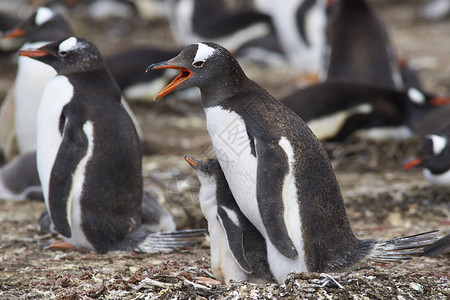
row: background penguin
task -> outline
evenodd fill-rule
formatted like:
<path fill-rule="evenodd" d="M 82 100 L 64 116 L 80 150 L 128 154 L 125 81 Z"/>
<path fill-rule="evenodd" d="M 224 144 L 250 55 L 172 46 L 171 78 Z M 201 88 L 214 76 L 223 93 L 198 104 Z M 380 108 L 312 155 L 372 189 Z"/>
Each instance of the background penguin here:
<path fill-rule="evenodd" d="M 152 74 L 146 74 L 144 64 L 148 63 L 149 59 L 155 62 L 168 59 L 174 56 L 178 52 L 159 49 L 152 47 L 146 47 L 142 46 L 138 47 L 127 48 L 109 55 L 105 56 L 105 62 L 119 86 L 123 94 L 128 101 L 137 100 L 150 100 L 156 92 L 169 83 L 173 78 L 172 73 L 165 70 L 161 70 Z"/>
<path fill-rule="evenodd" d="M 273 32 L 270 17 L 262 13 L 251 11 L 242 11 L 234 13 L 227 9 L 225 1 L 221 0 L 170 0 L 169 21 L 175 39 L 181 47 L 202 40 L 206 40 L 221 43 L 231 50 L 236 51 L 245 43 L 251 40 L 269 35 Z"/>
<path fill-rule="evenodd" d="M 48 212 L 55 228 L 71 245 L 104 253 L 113 250 L 152 252 L 161 250 L 159 242 L 155 242 L 155 234 L 141 226 L 142 178 L 140 142 L 132 120 L 123 105 L 120 90 L 105 66 L 97 48 L 86 40 L 73 37 L 52 43 L 35 50 L 21 50 L 18 55 L 31 57 L 54 67 L 58 74 L 55 78 L 51 80 L 45 89 L 38 113 L 37 162 L 39 175 Z M 194 240 L 175 240 L 164 247 L 169 248 L 194 243 Z M 201 235 L 201 231 L 189 231 L 176 238 Z"/>
<path fill-rule="evenodd" d="M 417 129 L 423 118 L 436 107 L 446 104 L 450 104 L 450 98 L 440 97 L 422 92 L 414 88 L 402 91 L 356 82 L 334 79 L 299 89 L 281 99 L 281 102 L 298 114 L 320 140 L 341 141 L 356 133 L 360 137 L 376 139 L 402 139 L 410 137 Z"/>
<path fill-rule="evenodd" d="M 299 71 L 303 73 L 318 74 L 320 65 L 326 41 L 325 38 L 325 30 L 327 22 L 327 0 L 285 0 L 282 4 L 278 1 L 271 1 L 271 5 L 270 16 L 271 16 L 282 47 L 291 65 Z"/>
<path fill-rule="evenodd" d="M 349 223 L 338 184 L 326 152 L 306 124 L 293 112 L 246 76 L 236 60 L 226 49 L 214 43 L 197 43 L 189 46 L 182 50 L 179 55 L 167 61 L 151 65 L 149 69 L 171 68 L 179 70 L 180 74 L 169 85 L 156 95 L 155 99 L 165 96 L 177 87 L 184 88 L 195 86 L 200 88 L 207 126 L 216 155 L 235 199 L 241 211 L 266 239 L 269 266 L 277 282 L 282 283 L 289 273 L 306 271 L 323 272 L 341 271 L 352 267 L 368 258 L 372 258 L 393 248 L 389 241 L 383 244 L 372 240 L 360 240 L 355 237 Z M 432 234 L 419 244 L 425 246 L 436 237 Z"/>
<path fill-rule="evenodd" d="M 37 171 L 36 162 L 36 152 L 32 152 L 16 157 L 4 167 L 0 169 L 0 199 L 13 200 L 13 201 L 24 200 L 27 198 L 34 198 L 43 199 L 42 190 Z"/>
<path fill-rule="evenodd" d="M 424 174 L 431 187 L 445 194 L 450 194 L 450 146 L 449 142 L 450 132 L 450 127 L 445 130 L 445 131 L 438 135 L 438 134 L 427 135 L 418 147 L 417 156 L 409 159 L 403 164 L 403 169 L 409 169 L 415 167 L 419 167 L 424 169 Z"/>
<path fill-rule="evenodd" d="M 377 17 L 370 7 L 366 0 L 341 0 L 336 2 L 336 7 L 328 23 L 326 31 L 328 48 L 325 53 L 323 79 L 340 78 L 344 78 L 390 88 L 402 89 L 404 85 L 397 63 L 397 59 L 387 33 L 382 23 Z"/>
<path fill-rule="evenodd" d="M 267 252 L 265 240 L 257 230 L 242 213 L 236 203 L 217 159 L 210 159 L 202 161 L 186 155 L 185 159 L 195 171 L 201 183 L 199 195 L 200 206 L 205 217 L 208 222 L 208 228 L 211 246 L 211 267 L 216 279 L 228 284 L 232 282 L 245 281 L 256 283 L 263 283 L 274 282 L 267 260 Z"/>
<path fill-rule="evenodd" d="M 55 70 L 52 67 L 27 57 L 19 57 L 18 62 L 18 69 L 14 85 L 15 119 L 15 127 L 18 146 L 20 153 L 25 153 L 36 150 L 36 125 L 37 112 L 43 91 L 46 85 L 56 74 Z M 31 49 L 36 48 L 71 35 L 71 30 L 68 25 L 60 14 L 46 7 L 41 7 L 33 14 L 5 36 L 7 38 L 13 38 L 24 37 L 27 41 L 20 49 Z"/>

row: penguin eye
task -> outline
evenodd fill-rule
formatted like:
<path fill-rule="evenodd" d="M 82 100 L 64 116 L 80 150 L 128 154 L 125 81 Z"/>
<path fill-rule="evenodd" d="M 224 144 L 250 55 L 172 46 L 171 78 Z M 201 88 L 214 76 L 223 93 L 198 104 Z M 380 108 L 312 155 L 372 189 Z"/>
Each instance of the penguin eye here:
<path fill-rule="evenodd" d="M 59 51 L 59 55 L 62 57 L 65 57 L 67 55 L 67 51 Z"/>
<path fill-rule="evenodd" d="M 204 61 L 196 61 L 191 64 L 196 68 L 200 68 L 203 67 L 204 63 Z"/>

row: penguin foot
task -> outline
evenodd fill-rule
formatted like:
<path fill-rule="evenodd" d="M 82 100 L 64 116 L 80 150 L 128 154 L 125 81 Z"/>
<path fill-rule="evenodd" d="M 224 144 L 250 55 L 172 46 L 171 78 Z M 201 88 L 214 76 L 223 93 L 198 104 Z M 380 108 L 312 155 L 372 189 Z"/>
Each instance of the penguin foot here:
<path fill-rule="evenodd" d="M 49 245 L 46 245 L 44 248 L 44 250 L 54 249 L 59 250 L 78 249 L 73 245 L 63 241 L 55 241 Z"/>

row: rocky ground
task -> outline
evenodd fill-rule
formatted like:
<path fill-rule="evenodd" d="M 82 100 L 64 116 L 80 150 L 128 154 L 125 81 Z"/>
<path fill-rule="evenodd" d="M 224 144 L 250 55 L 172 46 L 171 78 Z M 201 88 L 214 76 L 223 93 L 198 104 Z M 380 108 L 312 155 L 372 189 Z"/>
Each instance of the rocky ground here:
<path fill-rule="evenodd" d="M 336 274 L 295 274 L 280 285 L 233 284 L 229 288 L 214 281 L 210 270 L 208 244 L 178 252 L 149 255 L 121 252 L 115 252 L 101 255 L 85 251 L 42 251 L 42 246 L 57 237 L 37 232 L 36 225 L 45 204 L 36 201 L 12 202 L 0 200 L 0 299 L 220 299 L 306 298 L 335 299 L 446 299 L 450 298 L 449 275 L 449 255 L 433 258 L 417 258 L 404 263 L 366 265 L 355 271 Z M 414 152 L 419 140 L 416 138 L 401 142 L 372 142 L 352 140 L 344 144 L 324 143 L 333 163 L 354 232 L 360 238 L 388 239 L 440 228 L 442 235 L 450 232 L 449 199 L 429 189 L 420 170 L 404 171 L 400 168 L 401 161 Z M 198 228 L 206 225 L 198 206 L 198 180 L 181 156 L 189 154 L 203 158 L 213 155 L 200 104 L 167 99 L 156 103 L 134 103 L 132 107 L 143 127 L 146 144 L 146 154 L 143 159 L 145 184 L 173 214 L 179 228 Z M 419 69 L 426 89 L 438 93 L 450 93 L 450 21 L 435 23 L 424 23 L 417 19 L 415 10 L 420 1 L 395 1 L 377 0 L 372 2 L 389 28 L 391 36 L 399 54 L 410 59 L 412 65 Z M 174 45 L 166 21 L 162 20 L 145 21 L 141 20 L 93 23 L 73 13 L 70 17 L 75 31 L 95 42 L 104 53 L 133 44 L 149 44 L 170 47 Z M 270 70 L 249 66 L 245 69 L 249 76 L 278 97 L 289 93 L 295 86 L 297 76 L 293 71 L 282 69 Z M 2 56 L 0 72 L 0 96 L 4 95 L 14 79 L 14 64 L 10 62 L 10 56 Z"/>

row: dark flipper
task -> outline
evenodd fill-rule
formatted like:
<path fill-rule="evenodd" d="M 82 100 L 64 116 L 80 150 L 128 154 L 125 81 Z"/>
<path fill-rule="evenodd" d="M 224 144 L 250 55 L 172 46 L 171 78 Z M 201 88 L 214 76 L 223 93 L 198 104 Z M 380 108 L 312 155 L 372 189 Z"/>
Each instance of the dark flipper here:
<path fill-rule="evenodd" d="M 50 207 L 50 215 L 57 231 L 64 236 L 70 238 L 71 236 L 71 230 L 68 219 L 67 210 L 67 203 L 69 200 L 74 174 L 78 165 L 82 159 L 87 154 L 88 148 L 88 140 L 85 134 L 80 127 L 67 120 L 67 124 L 64 130 L 63 139 L 57 154 L 54 165 L 51 172 L 49 188 L 49 198 L 48 202 Z"/>
<path fill-rule="evenodd" d="M 255 145 L 258 163 L 257 172 L 257 199 L 263 224 L 268 234 L 270 240 L 280 253 L 291 259 L 297 259 L 298 253 L 288 233 L 284 218 L 284 211 L 282 195 L 285 177 L 289 171 L 289 164 L 287 155 L 279 145 L 274 143 L 265 143 L 255 140 Z"/>
<path fill-rule="evenodd" d="M 231 220 L 226 211 L 222 207 L 218 207 L 218 218 L 225 232 L 228 242 L 229 248 L 235 261 L 244 272 L 248 273 L 252 273 L 253 271 L 246 258 L 243 243 L 244 234 L 241 228 Z"/>

